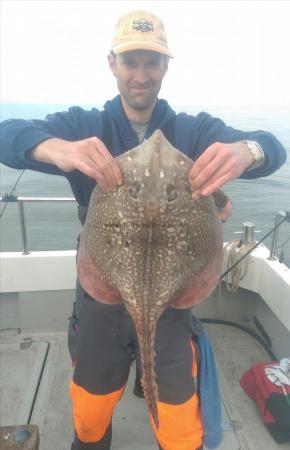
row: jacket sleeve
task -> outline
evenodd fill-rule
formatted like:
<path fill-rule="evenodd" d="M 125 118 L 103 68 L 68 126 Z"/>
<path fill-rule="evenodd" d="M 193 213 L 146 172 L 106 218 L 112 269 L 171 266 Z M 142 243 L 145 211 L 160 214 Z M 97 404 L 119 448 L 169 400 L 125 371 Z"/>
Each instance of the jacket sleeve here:
<path fill-rule="evenodd" d="M 265 154 L 265 162 L 262 167 L 243 173 L 240 177 L 249 179 L 267 176 L 279 169 L 286 160 L 286 151 L 282 145 L 275 136 L 270 133 L 262 130 L 246 132 L 227 126 L 221 119 L 215 118 L 207 113 L 203 112 L 194 117 L 185 115 L 183 117 L 183 128 L 184 126 L 183 140 L 187 133 L 187 138 L 191 143 L 191 152 L 190 157 L 195 160 L 205 151 L 207 147 L 216 142 L 231 143 L 243 140 L 250 140 L 257 141 L 263 149 Z M 188 128 L 189 122 L 191 124 Z"/>
<path fill-rule="evenodd" d="M 100 136 L 102 132 L 102 122 L 100 119 L 100 112 L 94 108 L 90 111 L 86 111 L 79 107 L 73 107 L 65 112 L 61 112 L 49 115 L 43 120 L 32 120 L 10 119 L 5 121 L 0 124 L 0 162 L 10 167 L 17 169 L 29 169 L 52 174 L 61 175 L 65 174 L 59 169 L 53 165 L 32 160 L 29 156 L 29 152 L 36 146 L 47 139 L 54 138 L 59 138 L 71 141 L 75 141 L 88 138 L 94 136 Z"/>

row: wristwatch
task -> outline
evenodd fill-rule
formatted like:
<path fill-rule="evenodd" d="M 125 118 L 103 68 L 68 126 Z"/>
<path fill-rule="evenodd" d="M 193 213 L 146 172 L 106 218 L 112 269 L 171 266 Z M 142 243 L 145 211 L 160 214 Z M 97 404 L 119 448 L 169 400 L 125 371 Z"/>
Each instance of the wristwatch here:
<path fill-rule="evenodd" d="M 254 141 L 244 140 L 246 141 L 243 141 L 246 145 L 254 160 L 253 164 L 249 167 L 248 167 L 247 171 L 260 167 L 263 165 L 265 159 L 265 155 L 263 150 L 261 146 L 258 142 Z"/>

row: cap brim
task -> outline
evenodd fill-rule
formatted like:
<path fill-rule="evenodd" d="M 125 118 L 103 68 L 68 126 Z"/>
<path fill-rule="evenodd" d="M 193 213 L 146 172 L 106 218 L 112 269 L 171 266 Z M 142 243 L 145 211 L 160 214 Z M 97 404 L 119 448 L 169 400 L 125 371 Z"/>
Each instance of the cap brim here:
<path fill-rule="evenodd" d="M 164 54 L 172 58 L 173 58 L 173 56 L 169 49 L 163 46 L 156 43 L 140 41 L 131 41 L 133 42 L 129 42 L 118 44 L 112 47 L 112 50 L 114 54 L 118 54 L 123 53 L 128 51 L 139 50 L 146 50 L 153 51 L 159 53 Z"/>

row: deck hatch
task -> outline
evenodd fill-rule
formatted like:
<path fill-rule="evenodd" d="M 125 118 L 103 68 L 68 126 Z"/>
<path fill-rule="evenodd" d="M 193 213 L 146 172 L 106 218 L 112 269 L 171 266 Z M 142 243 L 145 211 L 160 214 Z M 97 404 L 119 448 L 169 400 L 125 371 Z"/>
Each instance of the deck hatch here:
<path fill-rule="evenodd" d="M 48 342 L 31 342 L 31 345 L 22 345 L 20 341 L 16 343 L 0 343 L 0 396 L 1 400 L 0 405 L 0 426 L 19 425 L 27 424 L 30 418 L 32 409 L 46 359 L 47 353 L 49 346 Z"/>

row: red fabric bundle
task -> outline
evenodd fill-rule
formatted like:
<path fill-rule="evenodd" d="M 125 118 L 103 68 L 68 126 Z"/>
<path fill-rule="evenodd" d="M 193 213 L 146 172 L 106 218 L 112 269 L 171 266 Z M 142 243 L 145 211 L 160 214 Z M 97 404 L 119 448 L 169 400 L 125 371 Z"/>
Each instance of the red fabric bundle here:
<path fill-rule="evenodd" d="M 287 364 L 280 364 L 284 361 L 289 361 L 290 368 L 290 360 L 285 359 L 280 361 L 274 361 L 270 363 L 261 363 L 254 365 L 244 373 L 240 381 L 241 386 L 247 395 L 255 401 L 258 407 L 262 419 L 275 441 L 281 443 L 290 442 L 290 377 L 287 370 Z"/>

